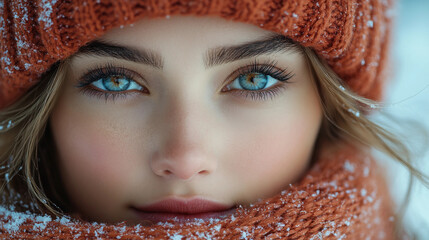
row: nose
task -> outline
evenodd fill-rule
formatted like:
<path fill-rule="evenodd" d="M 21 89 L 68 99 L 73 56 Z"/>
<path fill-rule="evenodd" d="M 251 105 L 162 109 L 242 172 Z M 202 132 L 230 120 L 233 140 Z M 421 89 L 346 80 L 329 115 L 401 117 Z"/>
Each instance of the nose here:
<path fill-rule="evenodd" d="M 158 154 L 152 159 L 151 166 L 153 172 L 157 175 L 161 177 L 170 178 L 175 178 L 185 180 L 189 180 L 197 176 L 202 176 L 207 175 L 212 173 L 216 167 L 213 161 L 208 160 L 206 156 L 195 151 L 191 151 L 178 147 L 180 148 L 172 148 L 169 152 L 169 154 Z"/>
<path fill-rule="evenodd" d="M 217 162 L 210 153 L 210 141 L 209 124 L 207 124 L 207 116 L 193 106 L 181 107 L 176 104 L 174 109 L 170 108 L 170 111 L 166 111 L 167 116 L 162 117 L 157 124 L 157 133 L 161 135 L 159 145 L 151 158 L 150 163 L 152 171 L 158 176 L 170 179 L 174 179 L 189 180 L 198 176 L 205 176 L 214 172 L 217 167 Z"/>

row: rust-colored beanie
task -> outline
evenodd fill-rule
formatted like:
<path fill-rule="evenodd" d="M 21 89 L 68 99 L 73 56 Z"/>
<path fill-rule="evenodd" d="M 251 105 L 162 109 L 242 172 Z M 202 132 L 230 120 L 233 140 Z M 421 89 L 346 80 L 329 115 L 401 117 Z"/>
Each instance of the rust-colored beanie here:
<path fill-rule="evenodd" d="M 55 62 L 66 58 L 74 53 L 82 46 L 100 36 L 110 29 L 118 26 L 130 24 L 144 17 L 163 17 L 174 15 L 218 16 L 228 20 L 237 21 L 256 25 L 264 29 L 282 34 L 303 45 L 314 49 L 348 85 L 352 90 L 367 98 L 380 99 L 388 51 L 390 18 L 392 14 L 392 0 L 340 0 L 336 1 L 326 0 L 304 0 L 300 1 L 282 0 L 166 0 L 153 1 L 133 0 L 88 0 L 74 1 L 52 0 L 6 0 L 0 2 L 0 108 L 10 105 L 41 79 L 41 75 Z"/>
<path fill-rule="evenodd" d="M 381 169 L 367 153 L 348 146 L 331 152 L 327 147 L 319 154 L 316 162 L 302 179 L 277 195 L 259 202 L 250 207 L 238 209 L 234 215 L 226 218 L 208 221 L 197 221 L 185 223 L 175 223 L 173 219 L 168 223 L 162 223 L 151 226 L 127 226 L 123 223 L 113 225 L 98 223 L 91 223 L 65 217 L 60 218 L 15 212 L 0 206 L 0 239 L 7 239 L 175 239 L 289 239 L 293 240 L 326 239 L 375 239 L 394 240 L 394 217 L 392 213 L 392 204 Z"/>

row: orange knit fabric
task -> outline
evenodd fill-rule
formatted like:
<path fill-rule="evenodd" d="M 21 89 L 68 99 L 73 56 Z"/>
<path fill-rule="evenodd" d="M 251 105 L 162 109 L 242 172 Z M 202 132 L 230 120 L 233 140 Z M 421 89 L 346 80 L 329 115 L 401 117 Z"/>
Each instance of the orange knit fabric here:
<path fill-rule="evenodd" d="M 10 105 L 26 92 L 29 88 L 38 82 L 42 73 L 46 71 L 54 62 L 67 58 L 88 42 L 102 35 L 111 28 L 127 25 L 145 17 L 164 17 L 172 15 L 218 16 L 229 20 L 243 22 L 259 26 L 264 29 L 280 33 L 306 46 L 313 48 L 354 91 L 363 96 L 375 99 L 380 98 L 384 72 L 387 61 L 392 0 L 304 0 L 300 1 L 272 0 L 155 0 L 151 1 L 135 0 L 84 0 L 80 1 L 46 0 L 30 1 L 26 0 L 0 1 L 0 108 Z"/>
<path fill-rule="evenodd" d="M 239 208 L 234 215 L 221 220 L 203 221 L 198 221 L 186 223 L 162 223 L 151 226 L 127 226 L 123 223 L 112 225 L 80 221 L 66 217 L 56 218 L 46 216 L 14 212 L 0 206 L 0 239 L 109 239 L 253 239 L 292 239 L 296 240 L 323 239 L 394 239 L 392 205 L 384 179 L 374 160 L 366 152 L 359 151 L 352 147 L 345 147 L 339 150 L 324 150 L 319 154 L 315 163 L 299 181 L 277 195 L 259 202 L 248 208 Z"/>

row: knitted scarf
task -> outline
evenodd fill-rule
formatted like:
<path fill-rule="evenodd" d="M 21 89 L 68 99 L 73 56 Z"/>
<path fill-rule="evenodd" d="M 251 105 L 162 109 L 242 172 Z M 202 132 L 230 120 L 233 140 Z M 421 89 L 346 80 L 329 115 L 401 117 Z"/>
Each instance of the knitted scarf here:
<path fill-rule="evenodd" d="M 384 179 L 374 160 L 369 156 L 368 152 L 347 145 L 339 150 L 323 150 L 318 153 L 315 162 L 300 180 L 275 196 L 260 201 L 248 207 L 239 207 L 235 214 L 223 219 L 197 220 L 192 222 L 178 223 L 173 220 L 148 226 L 137 225 L 128 227 L 125 222 L 116 224 L 95 223 L 87 222 L 69 217 L 57 217 L 12 211 L 10 208 L 0 207 L 0 239 L 170 239 L 174 240 L 185 239 L 340 239 L 394 239 L 392 206 Z"/>

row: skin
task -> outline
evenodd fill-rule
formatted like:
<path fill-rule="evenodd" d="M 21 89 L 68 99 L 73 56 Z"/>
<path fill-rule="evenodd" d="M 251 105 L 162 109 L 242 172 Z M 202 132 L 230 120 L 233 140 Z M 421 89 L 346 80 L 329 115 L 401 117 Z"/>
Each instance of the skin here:
<path fill-rule="evenodd" d="M 139 223 L 139 218 L 129 206 L 142 206 L 169 197 L 187 198 L 198 197 L 229 205 L 241 204 L 245 205 L 275 194 L 299 179 L 308 167 L 322 120 L 322 110 L 319 97 L 309 69 L 303 55 L 297 52 L 284 52 L 256 57 L 261 60 L 276 59 L 278 68 L 286 68 L 295 75 L 275 97 L 264 100 L 254 100 L 229 92 L 220 92 L 234 80 L 227 77 L 238 68 L 253 63 L 255 57 L 240 60 L 206 69 L 203 64 L 203 54 L 210 48 L 235 45 L 260 39 L 271 33 L 252 25 L 215 18 L 177 17 L 166 19 L 141 20 L 132 26 L 112 29 L 99 39 L 129 47 L 150 49 L 159 53 L 164 59 L 164 67 L 162 71 L 143 64 L 106 57 L 83 56 L 71 58 L 70 69 L 50 119 L 50 124 L 59 155 L 58 160 L 65 189 L 75 211 L 88 220 L 115 222 L 126 220 L 130 223 Z M 149 90 L 150 95 L 131 90 L 128 95 L 113 100 L 88 94 L 76 87 L 80 78 L 88 69 L 107 62 L 138 72 L 143 79 L 134 80 Z"/>

